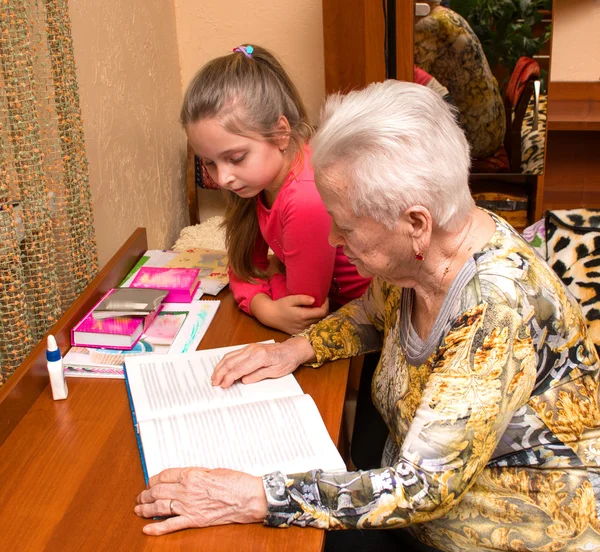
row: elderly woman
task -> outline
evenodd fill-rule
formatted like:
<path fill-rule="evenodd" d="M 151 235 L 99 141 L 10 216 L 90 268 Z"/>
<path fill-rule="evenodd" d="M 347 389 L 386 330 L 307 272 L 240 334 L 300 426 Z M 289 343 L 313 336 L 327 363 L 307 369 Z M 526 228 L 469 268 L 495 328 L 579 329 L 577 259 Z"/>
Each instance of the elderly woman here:
<path fill-rule="evenodd" d="M 214 369 L 213 384 L 227 387 L 237 380 L 249 382 L 290 373 L 301 364 L 318 364 L 381 349 L 381 359 L 372 382 L 372 397 L 390 432 L 380 469 L 351 473 L 272 473 L 260 478 L 232 471 L 193 468 L 163 471 L 138 498 L 137 514 L 148 517 L 173 513 L 177 516 L 145 527 L 147 534 L 158 534 L 187 527 L 262 521 L 277 528 L 295 525 L 334 529 L 387 529 L 360 534 L 374 536 L 407 527 L 424 543 L 441 551 L 524 550 L 600 550 L 599 502 L 600 488 L 600 410 L 598 402 L 598 359 L 579 307 L 552 271 L 504 221 L 474 206 L 468 187 L 469 150 L 465 137 L 442 99 L 426 87 L 389 80 L 327 101 L 322 123 L 313 143 L 313 158 L 319 191 L 332 217 L 330 243 L 342 246 L 361 274 L 375 276 L 366 294 L 283 344 L 253 345 L 229 355 Z M 341 492 L 345 498 L 343 509 L 337 506 Z"/>

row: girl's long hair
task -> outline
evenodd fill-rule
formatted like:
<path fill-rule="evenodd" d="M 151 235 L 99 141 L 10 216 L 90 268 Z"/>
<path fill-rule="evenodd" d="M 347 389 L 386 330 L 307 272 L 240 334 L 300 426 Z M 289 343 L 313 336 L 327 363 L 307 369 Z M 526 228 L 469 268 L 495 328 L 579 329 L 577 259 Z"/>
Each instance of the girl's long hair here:
<path fill-rule="evenodd" d="M 184 126 L 209 118 L 217 118 L 227 131 L 244 136 L 260 136 L 275 144 L 282 136 L 281 132 L 276 130 L 280 117 L 285 116 L 290 126 L 290 147 L 292 156 L 302 156 L 302 146 L 312 137 L 313 129 L 309 122 L 305 107 L 295 86 L 278 60 L 266 49 L 254 45 L 250 58 L 240 51 L 214 59 L 201 68 L 189 84 L 185 94 L 181 111 L 181 121 Z M 266 278 L 266 273 L 254 265 L 252 255 L 259 231 L 256 209 L 257 196 L 246 200 L 233 193 L 226 193 L 227 203 L 223 224 L 225 228 L 229 262 L 234 273 L 242 280 L 251 282 L 256 278 Z"/>

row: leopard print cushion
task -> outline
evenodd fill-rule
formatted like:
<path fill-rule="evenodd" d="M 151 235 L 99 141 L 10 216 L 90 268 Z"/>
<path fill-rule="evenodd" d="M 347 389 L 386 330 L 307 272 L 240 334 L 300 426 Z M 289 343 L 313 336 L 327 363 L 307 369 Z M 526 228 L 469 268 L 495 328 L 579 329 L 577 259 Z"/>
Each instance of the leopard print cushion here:
<path fill-rule="evenodd" d="M 575 209 L 567 210 L 547 211 L 545 219 L 545 257 L 549 264 L 580 303 L 588 323 L 589 333 L 596 346 L 600 351 L 600 210 Z"/>
<path fill-rule="evenodd" d="M 523 122 L 521 134 L 521 149 L 522 153 L 521 170 L 523 174 L 539 175 L 543 173 L 544 165 L 544 143 L 546 124 L 547 102 L 547 94 L 540 95 L 538 117 L 538 129 L 533 131 L 534 98 L 532 97 L 528 105 L 526 113 Z"/>

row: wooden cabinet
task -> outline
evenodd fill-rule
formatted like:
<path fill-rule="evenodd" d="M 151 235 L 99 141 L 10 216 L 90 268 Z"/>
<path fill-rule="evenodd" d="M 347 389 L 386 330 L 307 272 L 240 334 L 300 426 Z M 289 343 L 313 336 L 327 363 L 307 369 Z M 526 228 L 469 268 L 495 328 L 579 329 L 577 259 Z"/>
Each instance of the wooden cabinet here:
<path fill-rule="evenodd" d="M 415 4 L 414 0 L 381 1 L 377 0 L 323 0 L 324 51 L 326 86 L 327 94 L 339 91 L 346 92 L 386 78 L 386 36 L 396 36 L 390 42 L 392 60 L 395 53 L 395 64 L 391 64 L 398 80 L 413 81 Z M 519 187 L 527 193 L 529 204 L 528 216 L 530 223 L 541 211 L 541 181 L 537 176 L 486 174 L 472 175 L 472 188 L 479 190 L 488 186 L 494 188 L 505 186 L 513 190 Z M 395 23 L 395 33 L 389 33 L 389 15 Z"/>
<path fill-rule="evenodd" d="M 545 180 L 543 203 L 545 209 L 567 209 L 581 207 L 600 209 L 600 131 L 600 82 L 551 82 L 549 89 L 548 125 Z"/>
<path fill-rule="evenodd" d="M 379 0 L 323 0 L 324 53 L 326 88 L 327 93 L 350 90 L 362 87 L 372 82 L 383 81 L 386 77 L 386 15 L 383 2 Z M 396 31 L 395 66 L 397 80 L 413 81 L 414 0 L 396 0 L 395 5 L 395 25 Z"/>

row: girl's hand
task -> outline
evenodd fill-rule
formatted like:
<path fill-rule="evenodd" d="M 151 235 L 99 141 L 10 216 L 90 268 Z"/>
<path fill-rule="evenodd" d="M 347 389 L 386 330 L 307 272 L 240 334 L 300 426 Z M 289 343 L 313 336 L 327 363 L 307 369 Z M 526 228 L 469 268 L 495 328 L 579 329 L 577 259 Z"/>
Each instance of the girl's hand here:
<path fill-rule="evenodd" d="M 279 378 L 293 372 L 299 365 L 314 359 L 314 352 L 308 340 L 298 336 L 283 343 L 265 344 L 256 343 L 227 354 L 223 358 L 216 366 L 211 379 L 213 386 L 230 387 L 235 381 L 240 380 L 244 383 L 253 383 L 268 378 Z"/>
<path fill-rule="evenodd" d="M 320 320 L 329 314 L 329 303 L 328 299 L 321 307 L 311 307 L 314 303 L 314 298 L 307 295 L 292 295 L 273 301 L 267 294 L 259 293 L 252 298 L 250 308 L 254 316 L 265 325 L 292 334 L 298 333 Z"/>
<path fill-rule="evenodd" d="M 328 299 L 319 307 L 311 307 L 314 303 L 314 298 L 306 295 L 292 295 L 273 301 L 273 322 L 272 326 L 285 332 L 291 334 L 296 334 L 304 330 L 310 326 L 326 317 L 329 313 L 329 303 Z"/>
<path fill-rule="evenodd" d="M 138 505 L 133 509 L 137 515 L 145 518 L 172 516 L 165 520 L 144 526 L 143 532 L 149 535 L 160 535 L 192 527 L 203 527 L 233 523 L 253 523 L 263 521 L 267 514 L 267 502 L 261 478 L 237 471 L 226 469 L 184 468 L 167 469 L 151 478 L 149 488 L 143 491 L 137 498 Z"/>

